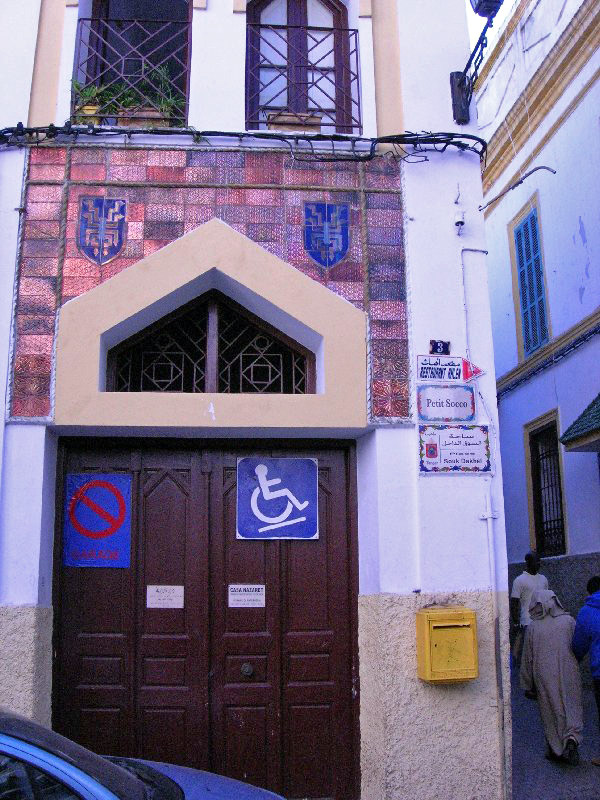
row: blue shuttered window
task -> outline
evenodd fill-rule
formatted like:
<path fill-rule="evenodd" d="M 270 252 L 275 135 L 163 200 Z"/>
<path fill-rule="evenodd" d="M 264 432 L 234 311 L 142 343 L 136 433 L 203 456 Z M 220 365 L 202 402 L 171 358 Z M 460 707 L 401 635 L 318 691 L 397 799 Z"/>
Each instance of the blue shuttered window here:
<path fill-rule="evenodd" d="M 517 264 L 523 339 L 525 356 L 530 354 L 549 340 L 545 299 L 543 269 L 537 217 L 537 212 L 534 208 L 521 224 L 514 231 Z"/>

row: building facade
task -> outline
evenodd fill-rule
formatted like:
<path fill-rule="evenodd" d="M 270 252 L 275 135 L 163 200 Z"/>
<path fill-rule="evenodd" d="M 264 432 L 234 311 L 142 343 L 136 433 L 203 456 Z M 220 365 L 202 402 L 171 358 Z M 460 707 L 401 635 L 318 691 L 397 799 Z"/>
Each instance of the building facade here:
<path fill-rule="evenodd" d="M 404 2 L 400 0 L 195 0 L 187 2 L 32 0 L 2 8 L 7 65 L 10 81 L 3 134 L 1 354 L 7 401 L 1 453 L 0 581 L 1 701 L 100 752 L 129 754 L 212 769 L 274 789 L 291 798 L 508 797 L 510 792 L 506 559 L 493 356 L 481 205 L 480 142 L 473 127 L 454 131 L 448 77 L 469 55 L 463 0 Z M 416 611 L 447 612 L 448 605 L 475 610 L 478 628 L 449 621 L 432 626 L 432 673 L 452 681 L 439 684 L 417 677 Z"/>
<path fill-rule="evenodd" d="M 583 601 L 587 579 L 600 571 L 600 500 L 598 423 L 592 412 L 576 423 L 598 396 L 600 381 L 598 373 L 600 302 L 598 199 L 594 184 L 600 165 L 593 147 L 587 152 L 597 126 L 599 33 L 597 7 L 588 2 L 519 2 L 482 71 L 477 91 L 479 133 L 490 141 L 484 174 L 484 196 L 492 310 L 503 460 L 508 555 L 511 578 L 520 571 L 524 553 L 535 548 L 544 559 L 542 569 L 569 610 L 576 611 Z"/>

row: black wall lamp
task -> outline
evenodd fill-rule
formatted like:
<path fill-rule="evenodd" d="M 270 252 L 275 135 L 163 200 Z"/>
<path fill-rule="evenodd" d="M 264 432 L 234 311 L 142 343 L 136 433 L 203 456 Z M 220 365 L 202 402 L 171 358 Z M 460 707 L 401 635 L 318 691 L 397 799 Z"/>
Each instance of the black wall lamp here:
<path fill-rule="evenodd" d="M 493 24 L 493 20 L 504 0 L 470 0 L 474 12 L 480 16 L 488 18 L 484 28 L 475 46 L 463 71 L 450 72 L 450 80 L 453 114 L 454 121 L 458 124 L 464 125 L 469 123 L 470 119 L 469 110 L 474 85 L 478 75 L 478 71 L 483 59 L 483 52 L 487 44 L 487 31 Z"/>

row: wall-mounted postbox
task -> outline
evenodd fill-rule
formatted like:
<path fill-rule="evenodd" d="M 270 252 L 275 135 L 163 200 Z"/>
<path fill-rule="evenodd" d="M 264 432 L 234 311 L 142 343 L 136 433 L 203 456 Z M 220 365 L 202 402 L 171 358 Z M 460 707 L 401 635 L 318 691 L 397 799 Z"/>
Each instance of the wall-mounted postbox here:
<path fill-rule="evenodd" d="M 439 683 L 452 683 L 478 678 L 478 660 L 476 614 L 473 610 L 460 606 L 447 605 L 424 608 L 416 613 L 418 677 L 425 681 Z"/>

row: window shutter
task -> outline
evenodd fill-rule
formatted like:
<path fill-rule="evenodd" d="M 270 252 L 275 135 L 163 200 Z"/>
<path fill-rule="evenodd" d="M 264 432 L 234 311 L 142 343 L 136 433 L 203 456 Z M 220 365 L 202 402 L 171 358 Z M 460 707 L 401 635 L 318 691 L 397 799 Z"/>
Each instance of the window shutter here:
<path fill-rule="evenodd" d="M 525 354 L 530 354 L 548 341 L 548 331 L 544 289 L 543 268 L 537 218 L 537 212 L 535 208 L 520 225 L 516 228 L 514 234 L 517 265 L 524 348 Z"/>

